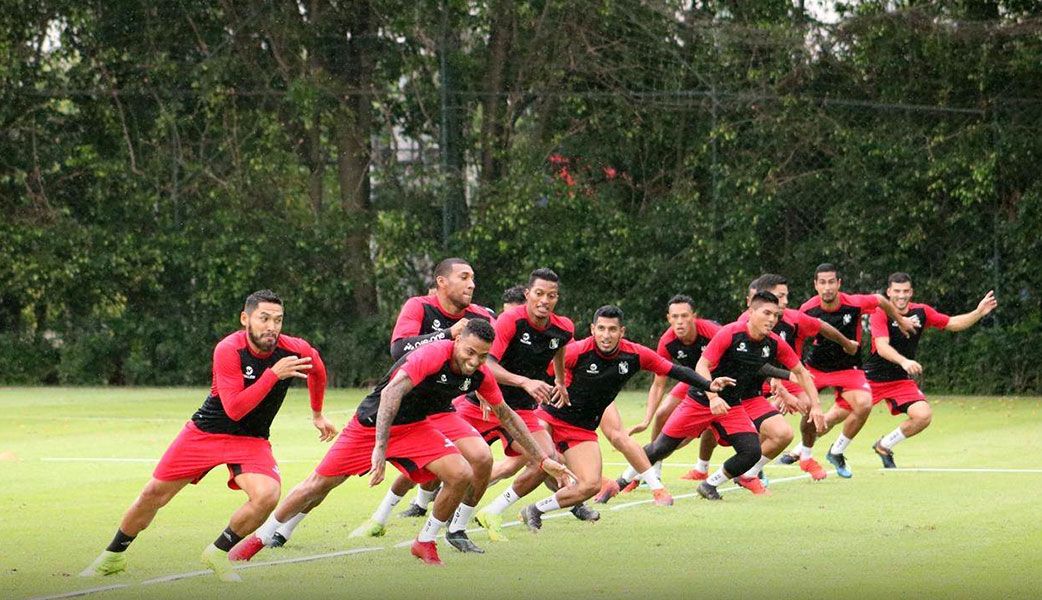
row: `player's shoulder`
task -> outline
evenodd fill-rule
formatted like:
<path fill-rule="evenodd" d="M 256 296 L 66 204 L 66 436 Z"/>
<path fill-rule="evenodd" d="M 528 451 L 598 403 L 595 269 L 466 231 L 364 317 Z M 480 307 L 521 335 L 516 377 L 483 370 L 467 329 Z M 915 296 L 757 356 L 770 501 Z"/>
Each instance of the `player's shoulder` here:
<path fill-rule="evenodd" d="M 237 351 L 247 346 L 247 335 L 245 330 L 241 329 L 227 335 L 216 344 L 215 351 L 228 350 L 232 350 Z"/>
<path fill-rule="evenodd" d="M 629 354 L 641 354 L 647 352 L 654 352 L 653 350 L 637 342 L 624 338 L 619 341 L 619 351 Z"/>
<path fill-rule="evenodd" d="M 843 292 L 839 292 L 839 298 L 841 305 L 855 306 L 859 307 L 867 303 L 874 304 L 876 299 L 874 294 L 867 294 L 859 293 L 851 294 Z"/>
<path fill-rule="evenodd" d="M 551 313 L 550 320 L 551 324 L 574 335 L 575 327 L 573 322 L 568 316 L 559 315 L 555 313 Z"/>
<path fill-rule="evenodd" d="M 821 306 L 821 300 L 819 295 L 814 295 L 802 304 L 799 309 L 800 312 L 806 312 L 810 310 Z"/>
<path fill-rule="evenodd" d="M 410 352 L 407 356 L 414 360 L 443 360 L 452 356 L 454 341 L 450 339 L 446 340 L 440 340 L 422 345 Z"/>
<path fill-rule="evenodd" d="M 309 350 L 313 347 L 308 341 L 302 338 L 284 334 L 280 334 L 277 344 L 278 347 L 294 352 L 301 352 Z"/>
<path fill-rule="evenodd" d="M 703 333 L 703 332 L 712 334 L 719 330 L 723 326 L 718 322 L 712 319 L 698 318 L 695 321 L 696 329 L 699 333 Z M 747 313 L 743 313 L 743 315 Z"/>
<path fill-rule="evenodd" d="M 934 307 L 928 304 L 924 303 L 915 302 L 911 302 L 909 305 L 909 310 L 920 310 L 925 312 L 930 311 L 937 311 Z"/>
<path fill-rule="evenodd" d="M 746 320 L 739 319 L 730 323 L 723 325 L 718 332 L 718 335 L 722 334 L 731 335 L 737 332 L 744 332 L 746 327 Z"/>
<path fill-rule="evenodd" d="M 574 340 L 568 343 L 566 347 L 566 351 L 579 354 L 593 351 L 595 347 L 595 339 L 591 336 L 577 340 Z"/>
<path fill-rule="evenodd" d="M 670 343 L 677 339 L 677 337 L 672 327 L 668 327 L 662 334 L 659 339 L 659 342 L 662 346 Z"/>
<path fill-rule="evenodd" d="M 405 313 L 409 311 L 423 310 L 424 306 L 434 304 L 434 297 L 429 295 L 425 296 L 414 296 L 407 299 L 403 304 L 400 312 Z"/>
<path fill-rule="evenodd" d="M 475 317 L 485 319 L 493 323 L 496 319 L 494 312 L 487 307 L 475 304 L 471 304 L 464 311 L 468 317 Z"/>

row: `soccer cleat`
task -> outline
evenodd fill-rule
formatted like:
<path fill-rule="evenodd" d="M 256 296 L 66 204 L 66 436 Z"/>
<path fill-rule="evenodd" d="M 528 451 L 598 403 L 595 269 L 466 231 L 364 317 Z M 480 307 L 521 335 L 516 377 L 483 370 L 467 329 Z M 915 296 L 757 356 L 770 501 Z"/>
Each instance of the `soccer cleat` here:
<path fill-rule="evenodd" d="M 765 487 L 759 478 L 740 476 L 737 480 L 738 485 L 747 489 L 755 495 L 770 495 L 770 492 Z"/>
<path fill-rule="evenodd" d="M 825 479 L 827 475 L 826 471 L 822 467 L 814 458 L 809 458 L 798 462 L 802 471 L 809 473 L 814 481 L 819 481 Z"/>
<path fill-rule="evenodd" d="M 713 486 L 704 481 L 698 485 L 697 491 L 700 496 L 707 500 L 720 500 L 722 499 L 715 486 Z"/>
<path fill-rule="evenodd" d="M 264 543 L 255 535 L 250 535 L 234 547 L 228 554 L 229 561 L 249 561 L 259 552 L 265 547 Z"/>
<path fill-rule="evenodd" d="M 382 537 L 386 532 L 386 525 L 370 520 L 364 523 L 355 529 L 349 534 L 348 538 L 371 537 Z"/>
<path fill-rule="evenodd" d="M 602 481 L 602 485 L 601 490 L 595 499 L 595 502 L 600 503 L 607 503 L 610 499 L 619 494 L 621 490 L 617 481 L 605 478 Z"/>
<path fill-rule="evenodd" d="M 273 534 L 271 543 L 269 545 L 270 547 L 275 548 L 282 547 L 288 542 L 287 538 L 280 533 L 277 532 Z"/>
<path fill-rule="evenodd" d="M 619 481 L 615 482 L 620 485 L 620 493 L 627 493 L 631 492 L 637 488 L 642 482 L 635 480 L 629 482 L 624 485 Z"/>
<path fill-rule="evenodd" d="M 79 573 L 79 576 L 84 577 L 106 576 L 125 571 L 127 566 L 127 560 L 124 552 L 112 552 L 105 549 L 86 569 Z"/>
<path fill-rule="evenodd" d="M 788 452 L 783 454 L 776 459 L 779 464 L 789 465 L 794 464 L 801 461 L 800 454 L 793 452 Z"/>
<path fill-rule="evenodd" d="M 487 530 L 490 542 L 504 542 L 509 540 L 502 534 L 502 515 L 490 513 L 486 511 L 479 511 L 475 517 L 475 519 L 481 527 Z"/>
<path fill-rule="evenodd" d="M 519 516 L 520 519 L 530 531 L 537 532 L 541 529 L 542 523 L 542 513 L 536 508 L 534 504 L 530 504 L 521 510 Z"/>
<path fill-rule="evenodd" d="M 708 471 L 702 471 L 693 468 L 684 474 L 679 477 L 683 480 L 696 481 L 703 481 L 707 479 L 708 475 Z"/>
<path fill-rule="evenodd" d="M 212 571 L 223 582 L 242 582 L 241 576 L 235 572 L 227 554 L 212 544 L 202 551 L 201 562 Z"/>
<path fill-rule="evenodd" d="M 673 498 L 666 488 L 660 488 L 653 491 L 653 501 L 655 505 L 662 506 L 672 506 L 674 502 Z"/>
<path fill-rule="evenodd" d="M 883 464 L 884 468 L 889 469 L 897 468 L 892 451 L 884 448 L 880 444 L 881 440 L 877 440 L 873 445 L 873 449 L 880 458 Z"/>
<path fill-rule="evenodd" d="M 758 475 L 758 478 L 766 489 L 769 487 L 770 481 L 763 470 L 761 470 Z"/>
<path fill-rule="evenodd" d="M 434 566 L 444 566 L 438 554 L 435 541 L 421 542 L 417 539 L 412 543 L 411 550 L 412 555 L 418 558 L 426 564 Z"/>
<path fill-rule="evenodd" d="M 843 478 L 852 478 L 852 472 L 847 468 L 844 454 L 834 454 L 830 452 L 826 455 L 826 459 L 836 468 L 836 474 Z"/>
<path fill-rule="evenodd" d="M 483 554 L 484 550 L 479 547 L 471 541 L 464 530 L 460 530 L 455 532 L 446 532 L 445 537 L 449 544 L 461 552 L 469 552 Z"/>
<path fill-rule="evenodd" d="M 410 505 L 404 510 L 399 513 L 399 517 L 406 518 L 419 518 L 427 516 L 427 509 L 419 507 L 416 503 L 410 503 Z"/>
<path fill-rule="evenodd" d="M 574 506 L 569 510 L 579 521 L 594 522 L 600 520 L 600 513 L 597 511 L 588 507 L 583 503 Z"/>

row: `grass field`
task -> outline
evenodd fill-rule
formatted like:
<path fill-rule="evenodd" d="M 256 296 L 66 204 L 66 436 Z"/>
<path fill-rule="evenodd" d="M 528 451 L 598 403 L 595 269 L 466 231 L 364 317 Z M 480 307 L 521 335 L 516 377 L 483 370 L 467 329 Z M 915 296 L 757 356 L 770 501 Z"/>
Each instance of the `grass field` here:
<path fill-rule="evenodd" d="M 289 547 L 260 553 L 239 585 L 222 584 L 199 571 L 198 554 L 225 527 L 227 518 L 245 497 L 226 488 L 223 468 L 175 498 L 129 549 L 130 572 L 102 579 L 82 579 L 76 576 L 110 540 L 121 515 L 148 478 L 156 460 L 206 394 L 202 389 L 80 389 L 0 388 L 0 408 L 7 417 L 0 423 L 0 598 L 27 598 L 118 586 L 86 596 L 101 598 L 256 598 L 260 597 L 441 598 L 787 598 L 1038 597 L 1038 572 L 1042 562 L 1042 399 L 935 397 L 935 423 L 922 435 L 896 447 L 899 470 L 883 472 L 869 444 L 899 422 L 880 406 L 847 454 L 855 478 L 810 482 L 795 468 L 769 465 L 773 496 L 759 499 L 742 490 L 728 491 L 723 502 L 710 504 L 693 495 L 694 485 L 677 478 L 694 458 L 694 447 L 681 450 L 666 467 L 663 479 L 678 501 L 671 509 L 649 505 L 650 493 L 642 489 L 612 501 L 597 524 L 578 523 L 570 515 L 547 521 L 538 536 L 511 526 L 508 543 L 490 544 L 482 532 L 472 536 L 488 554 L 460 555 L 441 542 L 445 569 L 425 567 L 395 544 L 413 539 L 420 522 L 395 519 L 385 539 L 358 541 L 346 535 L 370 514 L 387 488 L 369 489 L 361 478 L 349 481 L 299 527 Z M 310 425 L 305 391 L 295 388 L 275 422 L 271 436 L 287 490 L 314 468 L 325 449 Z M 358 390 L 330 392 L 327 412 L 342 426 L 363 394 Z M 627 393 L 619 401 L 625 421 L 633 424 L 642 413 L 643 393 Z M 621 471 L 622 456 L 602 444 L 610 477 Z M 264 563 L 341 553 L 304 562 Z M 730 455 L 720 450 L 714 464 Z"/>

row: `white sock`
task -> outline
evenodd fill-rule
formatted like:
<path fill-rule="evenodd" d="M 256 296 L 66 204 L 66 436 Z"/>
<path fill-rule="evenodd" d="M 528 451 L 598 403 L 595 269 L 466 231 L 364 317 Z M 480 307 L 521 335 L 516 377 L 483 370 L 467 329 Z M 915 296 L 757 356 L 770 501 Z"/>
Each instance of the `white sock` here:
<path fill-rule="evenodd" d="M 413 501 L 414 504 L 423 509 L 427 509 L 428 506 L 433 499 L 436 493 L 434 490 L 429 492 L 421 488 L 418 490 L 417 497 Z"/>
<path fill-rule="evenodd" d="M 433 542 L 442 528 L 447 524 L 443 521 L 436 520 L 432 514 L 428 518 L 418 535 L 417 540 L 421 542 Z"/>
<path fill-rule="evenodd" d="M 880 442 L 880 446 L 888 450 L 892 449 L 893 446 L 906 439 L 907 439 L 899 426 L 893 431 L 882 438 Z"/>
<path fill-rule="evenodd" d="M 722 467 L 715 472 L 707 478 L 706 482 L 710 485 L 716 487 L 728 481 L 729 478 L 724 472 Z"/>
<path fill-rule="evenodd" d="M 476 509 L 476 506 L 469 506 L 461 502 L 458 507 L 448 528 L 448 532 L 464 531 L 473 516 Z"/>
<path fill-rule="evenodd" d="M 759 474 L 762 469 L 771 459 L 765 456 L 761 456 L 760 460 L 749 470 L 744 474 L 744 478 L 756 478 Z"/>
<path fill-rule="evenodd" d="M 625 470 L 621 476 L 621 479 L 625 480 L 626 482 L 630 482 L 638 478 L 638 472 L 632 466 L 628 466 Z"/>
<path fill-rule="evenodd" d="M 654 465 L 652 467 L 640 475 L 643 479 L 653 491 L 664 488 L 664 487 L 655 471 Z"/>
<path fill-rule="evenodd" d="M 267 546 L 271 543 L 274 533 L 284 524 L 275 519 L 274 511 L 263 524 L 256 530 L 255 535 L 261 542 Z"/>
<path fill-rule="evenodd" d="M 391 515 L 393 508 L 401 501 L 402 497 L 397 495 L 391 490 L 389 490 L 372 516 L 371 520 L 382 525 L 386 525 Z"/>
<path fill-rule="evenodd" d="M 652 466 L 654 467 L 656 476 L 661 480 L 662 475 L 663 461 L 659 460 Z"/>
<path fill-rule="evenodd" d="M 695 465 L 693 469 L 703 473 L 708 472 L 709 466 L 709 461 L 705 460 L 699 459 Z"/>
<path fill-rule="evenodd" d="M 504 492 L 490 503 L 484 510 L 486 513 L 498 515 L 502 513 L 521 498 L 511 487 Z"/>
<path fill-rule="evenodd" d="M 278 527 L 276 531 L 285 538 L 283 539 L 289 540 L 298 524 L 307 516 L 307 513 L 301 512 L 289 519 Z"/>
<path fill-rule="evenodd" d="M 812 458 L 812 447 L 808 447 L 801 444 L 797 448 L 798 453 L 801 460 L 808 460 Z"/>
<path fill-rule="evenodd" d="M 535 507 L 542 513 L 544 513 L 555 510 L 560 509 L 561 507 L 556 497 L 556 494 L 555 494 L 536 503 Z"/>
<path fill-rule="evenodd" d="M 841 433 L 832 446 L 830 450 L 830 454 L 838 455 L 843 454 L 846 448 L 848 447 L 852 440 Z"/>

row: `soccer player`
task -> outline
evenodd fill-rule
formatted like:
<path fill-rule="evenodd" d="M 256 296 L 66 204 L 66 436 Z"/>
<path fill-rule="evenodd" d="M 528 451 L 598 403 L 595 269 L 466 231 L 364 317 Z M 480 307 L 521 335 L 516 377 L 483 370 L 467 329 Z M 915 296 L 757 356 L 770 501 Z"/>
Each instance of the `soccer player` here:
<path fill-rule="evenodd" d="M 796 379 L 810 399 L 809 418 L 823 431 L 824 420 L 812 381 L 791 347 L 772 331 L 783 313 L 777 297 L 766 291 L 759 291 L 750 298 L 748 311 L 740 320 L 725 326 L 712 338 L 698 362 L 696 370 L 702 377 L 729 377 L 737 383 L 717 394 L 704 394 L 692 388 L 653 442 L 643 448 L 649 460 L 661 460 L 667 457 L 687 440 L 701 436 L 709 427 L 718 438 L 730 444 L 735 450 L 735 455 L 728 459 L 720 469 L 700 483 L 697 493 L 711 501 L 720 499 L 717 487 L 729 479 L 737 477 L 754 478 L 767 459 L 762 456 L 760 439 L 748 411 L 765 419 L 772 418 L 772 408 L 763 396 L 763 383 L 768 376 Z"/>
<path fill-rule="evenodd" d="M 485 320 L 472 319 L 453 340 L 443 340 L 423 345 L 398 360 L 384 378 L 362 402 L 351 420 L 311 475 L 292 490 L 262 526 L 233 553 L 232 560 L 249 560 L 265 546 L 271 546 L 277 531 L 286 539 L 302 518 L 320 504 L 330 492 L 350 476 L 371 473 L 369 485 L 374 486 L 383 481 L 385 462 L 389 461 L 412 480 L 422 482 L 436 478 L 442 482 L 442 488 L 433 504 L 433 509 L 412 545 L 412 554 L 428 564 L 441 565 L 434 539 L 453 516 L 471 484 L 473 473 L 470 465 L 457 448 L 427 416 L 462 392 L 476 391 L 490 406 L 504 427 L 531 455 L 540 457 L 540 466 L 550 475 L 561 480 L 572 475 L 564 466 L 543 454 L 520 418 L 504 403 L 500 389 L 485 362 L 495 337 L 493 326 Z"/>
<path fill-rule="evenodd" d="M 831 387 L 835 389 L 836 400 L 825 416 L 827 429 L 840 421 L 844 422 L 843 431 L 834 442 L 826 456 L 840 477 L 849 478 L 853 476 L 846 464 L 844 452 L 867 420 L 872 406 L 871 390 L 860 366 L 861 361 L 860 352 L 853 355 L 847 354 L 841 346 L 819 334 L 812 342 L 807 360 L 807 366 L 819 391 Z M 833 264 L 825 263 L 816 267 L 814 284 L 817 295 L 805 302 L 799 310 L 833 326 L 849 339 L 856 340 L 860 347 L 861 335 L 861 316 L 880 308 L 891 318 L 906 337 L 915 332 L 916 326 L 911 319 L 900 314 L 890 301 L 880 294 L 847 294 L 840 291 L 842 282 L 838 270 Z M 793 451 L 800 456 L 801 464 L 811 458 L 811 450 L 819 432 L 803 418 L 801 422 L 802 443 Z"/>
<path fill-rule="evenodd" d="M 869 317 L 872 336 L 871 354 L 865 365 L 866 375 L 872 391 L 872 404 L 886 400 L 893 415 L 906 414 L 908 418 L 897 428 L 873 444 L 873 449 L 880 457 L 885 468 L 896 468 L 892 450 L 894 445 L 923 431 L 932 421 L 932 411 L 923 393 L 912 378 L 922 375 L 923 367 L 916 359 L 919 340 L 924 329 L 930 327 L 956 332 L 968 329 L 998 306 L 992 290 L 988 292 L 973 311 L 952 317 L 939 312 L 929 305 L 911 302 L 913 291 L 911 278 L 907 273 L 897 272 L 888 277 L 886 295 L 899 313 L 917 322 L 921 326 L 909 337 L 902 336 L 895 323 L 878 310 Z"/>
<path fill-rule="evenodd" d="M 502 296 L 502 313 L 505 313 L 515 307 L 526 303 L 525 285 L 517 285 L 506 289 Z"/>
<path fill-rule="evenodd" d="M 325 367 L 318 352 L 304 340 L 281 334 L 284 312 L 282 300 L 271 290 L 261 290 L 248 295 L 239 318 L 244 329 L 225 337 L 214 349 L 211 392 L 166 451 L 154 470 L 152 478 L 124 515 L 116 535 L 105 551 L 80 576 L 108 575 L 126 570 L 125 550 L 151 522 L 159 510 L 188 484 L 196 484 L 214 467 L 225 464 L 229 471 L 228 488 L 243 490 L 249 499 L 232 516 L 228 527 L 203 552 L 201 561 L 223 581 L 240 581 L 226 555 L 233 546 L 263 523 L 279 500 L 281 479 L 268 439 L 271 424 L 280 407 L 294 378 L 307 379 L 314 424 L 324 442 L 335 437 L 336 429 L 322 414 L 326 377 Z"/>
<path fill-rule="evenodd" d="M 568 344 L 565 355 L 565 377 L 568 384 L 569 403 L 561 406 L 544 405 L 537 410 L 539 417 L 548 424 L 554 444 L 562 450 L 566 462 L 577 476 L 578 485 L 560 489 L 551 496 L 521 510 L 521 519 L 533 532 L 541 528 L 543 514 L 549 511 L 569 507 L 589 499 L 600 490 L 602 475 L 602 461 L 596 430 L 604 412 L 611 405 L 626 382 L 640 370 L 647 370 L 659 375 L 666 375 L 685 382 L 696 388 L 718 391 L 734 382 L 724 377 L 711 382 L 687 367 L 672 363 L 646 347 L 624 339 L 625 331 L 622 309 L 606 304 L 595 311 L 590 337 Z M 636 467 L 653 491 L 656 505 L 672 505 L 672 498 L 662 484 L 640 446 L 629 437 L 629 442 L 621 448 L 628 461 Z"/>

